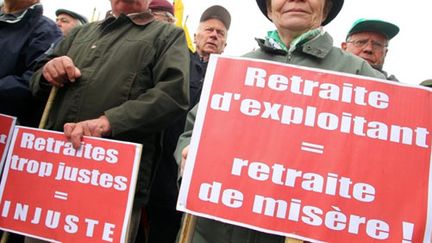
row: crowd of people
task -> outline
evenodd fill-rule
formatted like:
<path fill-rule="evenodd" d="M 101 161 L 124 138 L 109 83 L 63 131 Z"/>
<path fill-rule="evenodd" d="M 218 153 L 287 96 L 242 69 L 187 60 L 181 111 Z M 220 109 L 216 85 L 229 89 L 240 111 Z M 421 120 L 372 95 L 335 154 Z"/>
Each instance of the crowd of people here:
<path fill-rule="evenodd" d="M 39 0 L 4 0 L 0 13 L 0 104 L 0 113 L 16 116 L 19 124 L 35 127 L 39 125 L 44 105 L 52 89 L 57 92 L 44 129 L 63 131 L 75 148 L 80 147 L 82 136 L 94 136 L 138 143 L 143 145 L 133 209 L 128 232 L 129 242 L 175 242 L 180 228 L 182 215 L 175 207 L 178 194 L 178 178 L 186 160 L 197 108 L 210 54 L 221 54 L 226 46 L 232 17 L 226 8 L 218 5 L 210 6 L 201 15 L 200 22 L 194 34 L 195 53 L 189 50 L 183 30 L 175 26 L 174 7 L 168 0 L 110 0 L 111 10 L 104 20 L 89 23 L 86 17 L 67 9 L 57 9 L 55 22 L 43 16 L 43 7 Z M 397 81 L 396 76 L 385 73 L 383 66 L 390 42 L 400 31 L 397 25 L 377 19 L 361 19 L 354 22 L 340 48 L 336 47 L 330 34 L 325 31 L 325 26 L 336 18 L 344 5 L 344 0 L 311 0 L 297 1 L 275 0 L 256 0 L 258 7 L 266 18 L 274 24 L 275 29 L 268 32 L 267 36 L 257 39 L 257 49 L 243 55 L 247 57 Z M 198 218 L 192 242 L 284 242 L 284 238 L 204 218 Z M 44 242 L 26 236 L 25 242 Z M 429 80 L 422 83 L 427 86 L 432 86 Z M 282 9 L 295 9 L 288 13 Z"/>

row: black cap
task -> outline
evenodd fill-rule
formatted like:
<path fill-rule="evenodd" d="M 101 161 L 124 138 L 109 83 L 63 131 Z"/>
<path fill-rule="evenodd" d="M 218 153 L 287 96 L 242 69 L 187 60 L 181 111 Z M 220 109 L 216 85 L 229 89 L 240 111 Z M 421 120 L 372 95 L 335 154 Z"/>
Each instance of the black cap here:
<path fill-rule="evenodd" d="M 55 12 L 56 16 L 57 16 L 61 14 L 66 14 L 70 16 L 75 19 L 79 20 L 82 24 L 87 24 L 88 22 L 87 18 L 79 14 L 69 10 L 63 9 L 59 9 Z"/>
<path fill-rule="evenodd" d="M 229 29 L 231 21 L 231 17 L 230 14 L 227 9 L 219 5 L 215 5 L 206 9 L 201 16 L 200 21 L 201 22 L 203 22 L 210 19 L 217 19 L 221 21 L 225 26 L 227 30 Z"/>
<path fill-rule="evenodd" d="M 332 7 L 329 12 L 326 18 L 321 24 L 324 26 L 331 22 L 338 14 L 342 8 L 343 4 L 344 4 L 344 0 L 324 0 L 327 1 L 332 1 Z M 262 13 L 271 21 L 267 14 L 267 8 L 266 1 L 268 0 L 256 0 L 257 3 Z"/>
<path fill-rule="evenodd" d="M 387 22 L 377 19 L 366 19 L 362 18 L 357 20 L 353 23 L 353 24 L 347 35 L 347 38 L 353 34 L 355 33 L 364 32 L 374 32 L 379 33 L 383 35 L 389 40 L 396 36 L 399 32 L 399 27 L 391 23 Z"/>

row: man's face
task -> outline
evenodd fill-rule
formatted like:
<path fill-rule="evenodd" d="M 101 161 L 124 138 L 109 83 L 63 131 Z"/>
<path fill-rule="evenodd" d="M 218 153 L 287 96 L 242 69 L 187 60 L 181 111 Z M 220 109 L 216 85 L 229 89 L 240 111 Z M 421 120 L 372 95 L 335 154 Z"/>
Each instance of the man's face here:
<path fill-rule="evenodd" d="M 126 14 L 143 12 L 146 11 L 151 0 L 110 0 L 111 2 L 112 11 L 115 16 L 119 16 L 121 13 Z"/>
<path fill-rule="evenodd" d="M 227 30 L 224 24 L 220 20 L 216 19 L 208 19 L 208 20 L 201 22 L 198 27 L 197 31 L 194 36 L 194 41 L 198 53 L 204 60 L 208 60 L 210 54 L 220 54 L 223 52 L 226 45 L 227 35 Z"/>
<path fill-rule="evenodd" d="M 388 41 L 385 36 L 379 33 L 373 32 L 358 32 L 360 33 L 355 33 L 350 36 L 347 42 L 342 43 L 342 49 L 362 58 L 368 62 L 373 67 L 378 69 L 382 69 L 388 49 L 387 48 Z"/>
<path fill-rule="evenodd" d="M 79 25 L 80 25 L 80 22 L 76 19 L 75 19 L 70 16 L 66 14 L 59 14 L 56 19 L 56 23 L 63 33 L 64 37 L 65 36 L 74 28 Z"/>
<path fill-rule="evenodd" d="M 276 0 L 270 0 L 272 5 L 268 7 L 268 15 L 279 31 L 283 31 L 298 32 L 302 33 L 315 28 L 319 27 L 325 18 L 324 14 L 324 10 L 325 0 L 308 0 L 298 1 Z"/>

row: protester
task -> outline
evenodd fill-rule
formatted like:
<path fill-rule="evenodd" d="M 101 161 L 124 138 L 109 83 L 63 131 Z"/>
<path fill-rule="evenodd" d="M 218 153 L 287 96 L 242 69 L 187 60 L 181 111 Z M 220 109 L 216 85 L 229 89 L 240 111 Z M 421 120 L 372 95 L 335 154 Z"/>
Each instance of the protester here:
<path fill-rule="evenodd" d="M 362 18 L 354 22 L 346 37 L 346 41 L 341 44 L 342 49 L 362 58 L 368 62 L 373 67 L 385 75 L 387 80 L 391 80 L 398 81 L 394 75 L 388 75 L 383 69 L 384 62 L 388 51 L 388 46 L 391 39 L 397 35 L 399 31 L 399 27 L 391 23 L 376 19 L 366 19 Z"/>
<path fill-rule="evenodd" d="M 385 77 L 375 70 L 363 60 L 347 53 L 333 46 L 333 41 L 330 35 L 321 28 L 334 19 L 342 8 L 344 0 L 314 0 L 296 1 L 274 0 L 257 0 L 257 4 L 262 12 L 275 26 L 277 30 L 269 32 L 265 39 L 258 39 L 259 49 L 244 56 L 248 57 L 268 60 L 336 71 L 380 78 Z M 204 218 L 198 217 L 193 235 L 192 242 L 230 242 L 234 243 L 241 242 L 276 242 L 285 242 L 284 237 L 264 233 Z M 180 136 L 175 154 L 177 160 L 183 168 L 188 151 L 191 135 L 197 109 L 197 105 L 189 112 L 184 134 Z"/>
<path fill-rule="evenodd" d="M 223 6 L 215 5 L 208 8 L 202 13 L 198 27 L 194 36 L 194 42 L 196 49 L 195 53 L 190 52 L 191 65 L 190 66 L 190 80 L 191 86 L 190 90 L 191 106 L 192 108 L 198 102 L 201 92 L 203 81 L 206 71 L 209 58 L 211 54 L 222 54 L 227 44 L 228 31 L 231 23 L 231 17 L 229 12 Z"/>
<path fill-rule="evenodd" d="M 87 18 L 75 12 L 69 10 L 63 9 L 58 9 L 55 14 L 56 14 L 56 23 L 63 33 L 64 36 L 68 36 L 66 35 L 74 28 L 88 23 L 88 22 Z"/>
<path fill-rule="evenodd" d="M 430 87 L 432 87 L 432 79 L 428 79 L 423 81 L 420 83 L 420 85 Z"/>
<path fill-rule="evenodd" d="M 53 21 L 42 15 L 43 11 L 42 3 L 41 5 L 38 0 L 5 0 L 3 6 L 0 10 L 0 94 L 0 113 L 16 116 L 20 125 L 33 126 L 37 126 L 41 116 L 44 105 L 42 101 L 34 99 L 29 88 L 29 81 L 38 58 L 42 58 L 44 54 L 50 47 L 55 42 L 61 37 L 61 33 Z"/>
<path fill-rule="evenodd" d="M 150 3 L 149 8 L 152 12 L 152 13 L 156 20 L 165 22 L 173 24 L 176 20 L 174 16 L 174 9 L 172 4 L 166 0 L 154 0 Z"/>
<path fill-rule="evenodd" d="M 32 78 L 31 86 L 35 95 L 48 95 L 52 85 L 57 87 L 58 91 L 49 115 L 46 128 L 53 130 L 64 131 L 65 136 L 70 140 L 75 148 L 79 147 L 83 136 L 103 137 L 139 143 L 143 145 L 134 204 L 129 232 L 129 242 L 134 242 L 142 208 L 148 201 L 153 174 L 160 156 L 161 132 L 189 108 L 189 58 L 184 33 L 180 28 L 155 21 L 148 8 L 149 0 L 111 0 L 112 16 L 101 22 L 95 22 L 74 29 L 58 46 Z"/>
<path fill-rule="evenodd" d="M 179 136 L 183 132 L 186 118 L 186 111 L 183 117 L 177 120 L 174 125 L 165 130 L 164 136 L 162 158 L 155 176 L 154 186 L 152 188 L 149 206 L 147 209 L 150 224 L 150 228 L 148 240 L 149 243 L 170 242 L 175 242 L 180 225 L 182 213 L 175 210 L 178 193 L 177 177 L 178 173 L 178 167 L 175 159 L 173 155 Z M 205 10 L 202 15 L 197 29 L 195 35 L 196 52 L 190 52 L 190 109 L 198 102 L 210 54 L 221 54 L 226 46 L 227 36 L 231 21 L 230 13 L 223 7 L 218 5 L 214 5 Z"/>

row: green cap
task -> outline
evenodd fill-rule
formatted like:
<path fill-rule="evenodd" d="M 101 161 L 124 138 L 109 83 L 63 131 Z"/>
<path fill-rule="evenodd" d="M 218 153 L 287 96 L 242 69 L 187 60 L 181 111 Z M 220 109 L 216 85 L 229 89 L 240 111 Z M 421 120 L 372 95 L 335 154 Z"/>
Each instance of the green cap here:
<path fill-rule="evenodd" d="M 376 32 L 382 34 L 389 40 L 396 36 L 397 35 L 399 31 L 399 27 L 394 24 L 380 20 L 376 19 L 366 19 L 362 18 L 355 21 L 352 26 L 348 33 L 346 38 L 348 39 L 348 37 L 355 33 L 364 32 Z"/>

